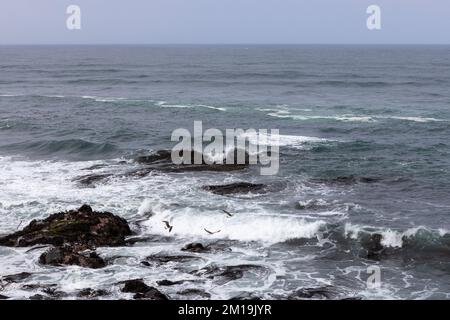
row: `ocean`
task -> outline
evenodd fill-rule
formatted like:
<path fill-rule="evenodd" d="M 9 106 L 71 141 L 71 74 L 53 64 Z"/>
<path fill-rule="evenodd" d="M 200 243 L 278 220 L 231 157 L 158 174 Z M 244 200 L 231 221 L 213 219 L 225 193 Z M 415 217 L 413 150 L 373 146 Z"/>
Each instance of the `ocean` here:
<path fill-rule="evenodd" d="M 98 269 L 41 266 L 36 260 L 45 248 L 27 252 L 27 248 L 0 247 L 0 275 L 32 272 L 25 284 L 55 285 L 70 298 L 83 288 L 107 289 L 109 299 L 124 298 L 117 285 L 121 281 L 140 278 L 153 285 L 162 280 L 187 280 L 160 290 L 174 299 L 223 299 L 240 298 L 289 299 L 301 289 L 313 298 L 340 299 L 450 299 L 450 46 L 386 46 L 268 45 L 174 46 L 0 46 L 0 234 L 12 233 L 35 219 L 42 219 L 53 213 L 77 208 L 86 203 L 98 211 L 109 211 L 128 220 L 140 241 L 127 247 L 98 248 L 97 252 L 109 262 L 106 268 Z M 204 128 L 280 129 L 280 168 L 277 175 L 263 176 L 253 169 L 229 172 L 154 172 L 139 177 L 119 174 L 139 166 L 134 160 L 137 156 L 172 148 L 171 132 L 179 127 L 192 130 L 194 121 L 202 121 Z M 150 255 L 180 255 L 180 248 L 191 242 L 210 243 L 218 248 L 212 252 L 193 254 L 196 258 L 149 265 L 140 262 Z M 204 190 L 202 186 L 245 181 L 267 185 L 266 191 L 241 194 L 217 195 Z M 15 298 L 28 298 L 37 292 L 18 284 L 3 288 L 2 294 Z M 367 249 L 374 234 L 380 235 L 384 253 L 375 258 L 367 256 Z M 115 173 L 91 187 L 80 184 L 78 178 L 91 174 Z M 218 280 L 207 275 L 211 267 L 221 270 L 234 266 L 234 278 Z M 371 270 L 380 270 L 379 285 L 368 286 Z M 171 220 L 173 231 L 166 230 L 162 220 Z M 233 213 L 233 218 L 223 214 L 224 209 Z M 211 235 L 204 228 L 221 232 Z"/>

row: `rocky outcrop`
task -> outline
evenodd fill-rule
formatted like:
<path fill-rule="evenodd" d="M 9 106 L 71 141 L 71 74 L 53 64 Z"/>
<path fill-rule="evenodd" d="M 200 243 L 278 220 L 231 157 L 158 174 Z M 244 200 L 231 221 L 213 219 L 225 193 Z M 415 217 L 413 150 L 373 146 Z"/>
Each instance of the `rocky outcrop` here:
<path fill-rule="evenodd" d="M 101 268 L 106 265 L 105 261 L 94 252 L 94 248 L 98 246 L 118 246 L 126 244 L 125 237 L 131 235 L 131 231 L 126 220 L 108 212 L 94 212 L 89 205 L 84 205 L 77 210 L 73 210 L 54 214 L 43 220 L 34 220 L 22 230 L 7 236 L 0 238 L 0 245 L 7 246 L 22 247 L 33 246 L 39 244 L 46 244 L 56 246 L 43 253 L 38 260 L 41 264 L 54 266 L 67 265 L 77 265 L 82 267 L 95 268 Z"/>
<path fill-rule="evenodd" d="M 250 163 L 249 156 L 244 150 L 244 160 L 241 164 L 237 162 L 237 155 L 242 151 L 235 150 L 229 153 L 229 156 L 233 155 L 234 162 L 227 163 L 226 159 L 221 163 L 212 163 L 208 161 L 205 155 L 196 151 L 188 151 L 190 154 L 191 162 L 186 164 L 173 164 L 170 150 L 161 150 L 146 156 L 141 156 L 136 159 L 137 163 L 146 165 L 146 167 L 128 173 L 132 175 L 138 172 L 142 174 L 146 171 L 150 172 L 154 170 L 158 171 L 173 172 L 209 171 L 223 172 L 241 170 L 247 168 Z M 200 159 L 199 163 L 194 163 L 194 159 Z M 180 156 L 184 156 L 183 151 L 180 151 Z"/>
<path fill-rule="evenodd" d="M 66 246 L 52 248 L 40 256 L 39 260 L 40 264 L 57 266 L 64 265 L 77 265 L 82 267 L 91 268 L 95 269 L 105 267 L 106 265 L 105 261 L 94 252 L 96 251 L 87 250 L 83 247 L 64 245 Z"/>
<path fill-rule="evenodd" d="M 126 220 L 110 213 L 106 212 L 94 212 L 89 205 L 84 205 L 77 210 L 73 210 L 54 214 L 43 220 L 34 220 L 22 230 L 7 236 L 0 238 L 0 245 L 7 246 L 23 247 L 32 246 L 38 244 L 48 244 L 58 246 L 65 244 L 79 244 L 89 246 L 117 246 L 124 245 L 126 236 L 131 235 L 131 231 Z"/>
<path fill-rule="evenodd" d="M 219 195 L 242 194 L 253 192 L 262 192 L 265 188 L 265 184 L 255 184 L 244 182 L 237 183 L 233 183 L 224 185 L 212 185 L 201 187 L 205 190 Z"/>
<path fill-rule="evenodd" d="M 168 297 L 155 288 L 147 285 L 140 279 L 133 279 L 135 280 L 130 280 L 123 282 L 125 286 L 120 290 L 125 293 L 134 293 L 133 299 L 157 300 L 168 300 Z"/>

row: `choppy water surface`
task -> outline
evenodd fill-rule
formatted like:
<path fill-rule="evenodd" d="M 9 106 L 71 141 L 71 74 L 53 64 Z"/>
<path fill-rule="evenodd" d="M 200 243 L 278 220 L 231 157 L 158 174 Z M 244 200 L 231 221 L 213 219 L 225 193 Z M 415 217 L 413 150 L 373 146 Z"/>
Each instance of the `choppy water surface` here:
<path fill-rule="evenodd" d="M 0 234 L 7 234 L 35 219 L 89 203 L 97 211 L 110 211 L 127 219 L 138 236 L 147 240 L 122 248 L 98 248 L 99 254 L 111 263 L 104 269 L 94 270 L 71 267 L 52 268 L 39 265 L 36 259 L 46 248 L 26 253 L 27 249 L 0 247 L 0 275 L 26 271 L 34 274 L 22 283 L 6 285 L 1 294 L 21 299 L 36 294 L 36 290 L 24 289 L 25 284 L 55 284 L 70 297 L 87 287 L 109 290 L 111 298 L 125 297 L 116 284 L 122 280 L 142 278 L 151 286 L 159 280 L 192 280 L 177 285 L 158 288 L 172 298 L 229 298 L 250 295 L 272 299 L 286 299 L 300 288 L 321 288 L 328 291 L 328 298 L 337 298 L 448 299 L 450 294 L 450 144 L 450 47 L 353 46 L 317 46 L 73 47 L 0 47 Z M 194 120 L 202 120 L 205 128 L 280 129 L 280 172 L 277 176 L 263 177 L 253 168 L 236 172 L 155 173 L 141 177 L 115 175 L 90 188 L 76 182 L 76 177 L 134 168 L 138 165 L 132 160 L 136 155 L 173 147 L 169 134 L 176 128 L 192 129 Z M 265 183 L 270 192 L 222 196 L 203 191 L 200 186 L 239 181 Z M 192 254 L 196 259 L 142 265 L 142 260 L 151 255 L 180 255 L 180 248 L 190 242 L 210 243 L 217 249 L 210 253 Z M 375 233 L 381 234 L 385 253 L 380 259 L 369 259 L 365 251 L 368 239 Z M 231 280 L 208 277 L 208 269 L 241 266 L 241 276 Z M 378 289 L 366 288 L 367 266 L 381 267 L 382 286 Z M 160 221 L 170 219 L 174 227 L 170 235 Z M 205 292 L 187 295 L 180 293 L 194 287 Z M 204 228 L 222 231 L 213 235 L 206 234 Z M 231 218 L 222 213 L 222 208 L 236 214 Z"/>

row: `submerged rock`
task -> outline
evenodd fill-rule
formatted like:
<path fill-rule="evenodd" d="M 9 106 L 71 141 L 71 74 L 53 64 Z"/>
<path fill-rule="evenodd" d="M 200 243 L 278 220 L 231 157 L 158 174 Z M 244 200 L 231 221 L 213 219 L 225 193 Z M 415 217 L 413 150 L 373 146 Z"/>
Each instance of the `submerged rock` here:
<path fill-rule="evenodd" d="M 95 290 L 91 288 L 85 288 L 87 289 L 82 289 L 82 290 L 78 292 L 77 297 L 84 298 L 92 298 L 104 296 L 108 295 L 108 292 L 104 290 Z"/>
<path fill-rule="evenodd" d="M 140 166 L 128 170 L 120 168 L 120 172 L 114 172 L 115 168 L 111 168 L 109 172 L 87 174 L 76 178 L 72 180 L 86 187 L 95 187 L 95 185 L 104 181 L 112 177 L 125 178 L 141 178 L 159 172 L 171 172 L 175 173 L 190 172 L 201 172 L 205 171 L 218 172 L 226 172 L 243 170 L 249 167 L 250 163 L 250 158 L 247 152 L 244 151 L 244 162 L 238 164 L 236 160 L 231 163 L 226 163 L 226 159 L 221 163 L 208 161 L 204 155 L 196 151 L 187 151 L 191 153 L 191 162 L 184 164 L 176 164 L 172 162 L 171 155 L 171 150 L 160 150 L 154 153 L 137 157 L 134 162 Z M 232 154 L 237 160 L 237 154 L 242 151 L 235 151 L 228 154 L 229 158 Z M 199 159 L 198 163 L 194 163 L 194 159 Z M 179 152 L 183 155 L 182 151 Z"/>
<path fill-rule="evenodd" d="M 241 193 L 259 192 L 264 191 L 266 186 L 263 184 L 255 184 L 243 182 L 234 183 L 223 185 L 211 185 L 202 187 L 202 189 L 220 195 L 225 195 Z"/>
<path fill-rule="evenodd" d="M 165 264 L 171 262 L 180 263 L 187 262 L 192 260 L 201 259 L 200 257 L 189 255 L 165 255 L 159 254 L 157 255 L 153 255 L 146 257 L 144 261 L 140 262 L 144 265 L 150 266 L 151 264 L 162 265 L 160 264 Z"/>
<path fill-rule="evenodd" d="M 87 186 L 92 186 L 105 180 L 113 175 L 114 174 L 89 174 L 77 178 L 74 180 L 82 185 Z"/>
<path fill-rule="evenodd" d="M 205 276 L 210 279 L 212 279 L 222 284 L 235 280 L 239 279 L 243 277 L 245 272 L 260 272 L 261 270 L 266 271 L 264 266 L 257 265 L 253 265 L 248 264 L 248 265 L 221 266 L 220 267 L 213 265 L 208 266 L 192 273 L 196 275 L 201 276 Z"/>
<path fill-rule="evenodd" d="M 204 252 L 209 251 L 209 248 L 204 246 L 200 243 L 190 243 L 186 245 L 181 249 L 181 251 L 198 252 Z"/>
<path fill-rule="evenodd" d="M 157 284 L 160 286 L 169 286 L 178 285 L 183 283 L 188 280 L 171 281 L 166 279 L 158 281 L 157 280 Z"/>
<path fill-rule="evenodd" d="M 105 267 L 106 265 L 105 261 L 94 252 L 93 251 L 87 252 L 83 254 L 79 248 L 71 246 L 65 246 L 53 248 L 44 253 L 40 256 L 39 260 L 40 264 L 57 266 L 64 265 L 77 265 L 82 267 L 93 268 L 95 269 Z"/>
<path fill-rule="evenodd" d="M 1 281 L 4 281 L 9 283 L 13 283 L 24 280 L 30 277 L 33 274 L 26 272 L 21 272 L 21 273 L 10 275 L 5 276 L 1 278 Z"/>
<path fill-rule="evenodd" d="M 26 227 L 22 230 L 7 236 L 0 238 L 0 245 L 21 247 L 32 246 L 38 244 L 50 244 L 58 246 L 68 243 L 73 243 L 84 244 L 90 246 L 117 246 L 124 245 L 126 236 L 131 235 L 131 231 L 126 220 L 110 213 L 106 212 L 94 212 L 89 205 L 84 205 L 77 210 L 73 210 L 54 214 L 43 220 L 34 220 Z"/>
<path fill-rule="evenodd" d="M 253 300 L 257 301 L 262 300 L 261 297 L 258 296 L 253 293 L 247 292 L 240 294 L 228 300 L 234 301 L 232 300 Z"/>
<path fill-rule="evenodd" d="M 121 291 L 125 293 L 135 293 L 134 298 L 135 299 L 161 300 L 168 300 L 168 297 L 155 288 L 147 285 L 140 279 L 135 279 L 122 282 L 125 284 Z"/>
<path fill-rule="evenodd" d="M 370 259 L 375 259 L 375 260 L 379 259 L 384 250 L 384 246 L 381 244 L 382 238 L 383 238 L 381 234 L 376 233 L 371 235 L 368 242 L 365 246 L 367 251 L 367 258 Z"/>
<path fill-rule="evenodd" d="M 142 164 L 152 164 L 156 162 L 167 161 L 171 161 L 171 150 L 159 150 L 152 154 L 143 156 L 140 156 L 135 159 L 136 162 Z"/>
<path fill-rule="evenodd" d="M 56 290 L 56 288 L 49 287 L 44 289 L 43 288 L 42 292 L 53 298 L 56 298 L 58 299 L 69 296 L 68 295 L 68 294 L 62 291 Z"/>
<path fill-rule="evenodd" d="M 210 298 L 211 296 L 212 295 L 203 290 L 199 289 L 191 288 L 186 289 L 178 292 L 176 293 L 183 296 L 195 296 L 203 298 Z"/>
<path fill-rule="evenodd" d="M 329 287 L 321 287 L 319 288 L 302 288 L 296 291 L 288 297 L 288 300 L 307 299 L 329 299 L 333 298 L 334 295 L 335 297 L 335 293 L 333 293 Z"/>
<path fill-rule="evenodd" d="M 333 178 L 327 178 L 313 179 L 313 182 L 316 182 L 328 184 L 347 185 L 351 185 L 359 183 L 375 183 L 380 181 L 381 179 L 380 178 L 368 177 L 356 177 L 352 175 L 348 176 L 340 176 Z"/>

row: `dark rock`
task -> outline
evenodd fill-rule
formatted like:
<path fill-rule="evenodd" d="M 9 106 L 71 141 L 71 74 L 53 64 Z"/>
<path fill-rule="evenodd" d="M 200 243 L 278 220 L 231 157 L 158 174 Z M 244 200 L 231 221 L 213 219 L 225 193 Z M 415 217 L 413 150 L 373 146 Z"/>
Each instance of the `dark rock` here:
<path fill-rule="evenodd" d="M 105 261 L 94 252 L 89 252 L 85 254 L 79 253 L 82 252 L 78 248 L 70 246 L 65 246 L 63 247 L 59 247 L 53 248 L 48 251 L 44 253 L 40 256 L 39 261 L 41 264 L 57 266 L 64 265 L 77 265 L 82 267 L 93 268 L 101 268 L 106 266 Z"/>
<path fill-rule="evenodd" d="M 132 280 L 128 280 L 123 282 L 124 284 L 124 286 L 121 291 L 127 293 L 135 293 L 144 292 L 150 288 L 150 287 L 143 282 L 143 280 L 139 279 L 136 279 Z"/>
<path fill-rule="evenodd" d="M 1 295 L 0 293 L 0 300 L 6 300 L 10 298 L 4 295 Z"/>
<path fill-rule="evenodd" d="M 242 294 L 241 294 L 230 299 L 231 300 L 253 300 L 257 301 L 258 300 L 262 300 L 261 298 L 257 296 L 252 293 L 247 292 Z"/>
<path fill-rule="evenodd" d="M 60 298 L 67 297 L 67 293 L 66 293 L 62 291 L 56 290 L 56 288 L 48 287 L 44 289 L 43 288 L 42 292 L 54 298 Z"/>
<path fill-rule="evenodd" d="M 135 161 L 138 163 L 143 164 L 150 164 L 161 161 L 171 161 L 171 151 L 169 150 L 160 150 L 152 154 L 138 157 Z"/>
<path fill-rule="evenodd" d="M 32 246 L 38 244 L 50 244 L 59 246 L 65 243 L 74 243 L 85 244 L 91 246 L 117 246 L 124 245 L 126 236 L 131 235 L 131 231 L 126 220 L 110 213 L 106 212 L 93 212 L 90 206 L 85 205 L 78 210 L 73 210 L 54 214 L 43 220 L 34 220 L 26 227 L 22 230 L 7 236 L 0 238 L 0 245 L 21 247 Z"/>
<path fill-rule="evenodd" d="M 172 172 L 204 171 L 232 171 L 245 169 L 250 164 L 248 152 L 247 154 L 244 150 L 244 163 L 240 164 L 237 163 L 237 155 L 239 151 L 235 150 L 233 154 L 234 155 L 234 159 L 233 163 L 227 164 L 225 159 L 224 163 L 206 163 L 204 155 L 194 150 L 186 152 L 190 152 L 191 159 L 191 163 L 177 165 L 173 164 L 171 157 L 171 150 L 160 150 L 153 154 L 145 156 L 141 156 L 136 159 L 137 164 L 138 163 L 147 165 L 147 174 L 153 170 Z M 201 159 L 201 163 L 195 164 L 194 159 Z M 184 151 L 180 151 L 180 156 L 184 156 Z M 145 174 L 144 171 L 140 170 L 140 174 Z"/>
<path fill-rule="evenodd" d="M 320 199 L 312 199 L 304 202 L 297 202 L 295 206 L 296 206 L 296 209 L 303 210 L 321 210 L 330 205 L 324 201 Z"/>
<path fill-rule="evenodd" d="M 82 176 L 77 178 L 74 180 L 82 185 L 87 186 L 93 186 L 93 185 L 101 182 L 112 176 L 114 174 L 90 174 L 88 175 Z"/>
<path fill-rule="evenodd" d="M 201 243 L 191 243 L 186 245 L 180 250 L 184 251 L 195 252 L 202 252 L 209 251 L 208 247 L 204 247 Z"/>
<path fill-rule="evenodd" d="M 36 294 L 34 295 L 29 297 L 30 300 L 42 300 L 47 299 L 46 297 L 40 294 Z"/>
<path fill-rule="evenodd" d="M 21 281 L 30 277 L 31 275 L 32 274 L 27 272 L 24 272 L 20 273 L 12 275 L 8 275 L 1 278 L 1 280 L 11 283 L 12 282 L 16 282 Z"/>
<path fill-rule="evenodd" d="M 135 279 L 133 280 L 129 280 L 124 282 L 124 286 L 121 291 L 127 293 L 135 293 L 134 298 L 135 299 L 161 300 L 168 300 L 168 297 L 155 288 L 154 287 L 150 287 L 144 283 L 141 279 Z"/>
<path fill-rule="evenodd" d="M 379 259 L 384 249 L 383 245 L 381 243 L 382 239 L 382 235 L 376 233 L 371 235 L 367 244 L 366 243 L 367 257 L 368 259 L 372 259 L 376 260 Z"/>
<path fill-rule="evenodd" d="M 144 262 L 148 262 L 150 266 L 151 263 L 156 264 L 163 264 L 171 262 L 181 263 L 193 260 L 200 259 L 202 259 L 200 257 L 187 255 L 151 255 L 153 256 L 148 256 Z"/>
<path fill-rule="evenodd" d="M 245 272 L 262 270 L 266 270 L 263 266 L 255 265 L 246 265 L 224 266 L 218 267 L 214 265 L 211 265 L 192 273 L 201 276 L 206 276 L 207 278 L 216 280 L 220 283 L 223 284 L 227 282 L 239 279 L 243 277 Z"/>
<path fill-rule="evenodd" d="M 201 187 L 205 190 L 219 195 L 226 195 L 240 193 L 244 193 L 257 192 L 264 191 L 266 185 L 262 184 L 255 184 L 243 182 L 239 182 L 241 183 L 234 183 L 223 185 L 212 185 Z"/>
<path fill-rule="evenodd" d="M 330 288 L 326 287 L 322 287 L 324 288 L 303 288 L 298 290 L 288 297 L 288 300 L 307 299 L 331 299 L 334 295 L 334 293 L 330 291 Z"/>
<path fill-rule="evenodd" d="M 178 285 L 183 283 L 187 280 L 174 281 L 166 280 L 167 279 L 163 280 L 157 281 L 157 284 L 160 286 L 169 286 Z"/>
<path fill-rule="evenodd" d="M 212 296 L 209 293 L 199 289 L 189 288 L 190 289 L 186 289 L 179 292 L 177 292 L 177 294 L 185 296 L 196 296 L 204 298 L 209 298 Z"/>
<path fill-rule="evenodd" d="M 92 298 L 104 296 L 108 295 L 108 292 L 104 290 L 95 290 L 91 288 L 87 288 L 78 292 L 77 297 L 84 298 Z"/>
<path fill-rule="evenodd" d="M 107 173 L 95 173 L 82 176 L 75 178 L 74 180 L 82 185 L 90 187 L 94 187 L 96 183 L 100 183 L 111 177 L 132 178 L 141 178 L 156 172 L 171 172 L 175 173 L 182 172 L 200 172 L 204 171 L 219 172 L 227 172 L 247 169 L 250 164 L 250 162 L 248 153 L 244 152 L 244 163 L 238 165 L 235 160 L 233 163 L 227 164 L 226 160 L 222 163 L 207 163 L 207 162 L 202 154 L 196 151 L 187 151 L 191 153 L 191 163 L 181 164 L 175 164 L 172 162 L 170 150 L 161 150 L 151 154 L 137 157 L 134 161 L 141 166 L 137 168 L 126 171 L 125 169 L 118 173 L 109 172 Z M 196 157 L 202 160 L 197 164 L 193 163 Z M 182 156 L 184 151 L 179 151 Z M 237 151 L 233 152 L 236 156 Z"/>
<path fill-rule="evenodd" d="M 43 288 L 44 289 L 53 288 L 57 286 L 56 284 L 47 284 L 43 285 L 39 284 L 26 284 L 22 286 L 22 289 L 27 290 L 34 290 Z"/>

